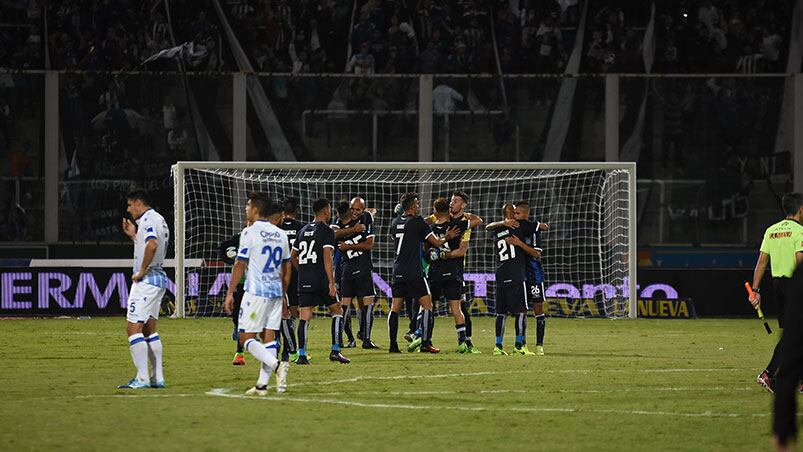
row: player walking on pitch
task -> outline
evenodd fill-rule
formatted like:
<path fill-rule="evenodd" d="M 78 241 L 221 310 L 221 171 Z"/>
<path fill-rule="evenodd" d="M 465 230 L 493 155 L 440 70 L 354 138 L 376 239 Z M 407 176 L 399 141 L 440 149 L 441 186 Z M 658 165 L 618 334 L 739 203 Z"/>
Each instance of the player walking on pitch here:
<path fill-rule="evenodd" d="M 341 354 L 343 326 L 342 306 L 337 302 L 334 272 L 333 254 L 336 245 L 335 234 L 328 224 L 332 212 L 330 201 L 326 199 L 318 199 L 313 203 L 314 221 L 306 225 L 299 231 L 292 251 L 293 263 L 299 270 L 298 282 L 300 317 L 298 336 L 299 354 L 297 364 L 310 365 L 307 355 L 308 327 L 311 320 L 313 306 L 327 306 L 332 316 L 330 361 L 346 364 L 351 361 Z"/>
<path fill-rule="evenodd" d="M 127 195 L 127 211 L 136 222 L 136 226 L 129 219 L 123 219 L 122 226 L 124 232 L 134 243 L 134 258 L 132 284 L 128 300 L 127 315 L 127 332 L 131 356 L 136 369 L 136 376 L 126 384 L 118 386 L 118 389 L 165 388 L 162 361 L 162 344 L 156 328 L 161 304 L 167 285 L 167 276 L 163 268 L 167 244 L 169 240 L 169 229 L 163 217 L 152 208 L 149 194 L 141 190 L 134 190 Z M 148 372 L 149 360 L 153 373 Z"/>
<path fill-rule="evenodd" d="M 237 261 L 234 266 L 224 305 L 224 311 L 231 314 L 234 303 L 234 293 L 247 267 L 245 289 L 238 318 L 239 339 L 245 349 L 261 363 L 257 384 L 245 394 L 263 396 L 267 394 L 267 385 L 271 374 L 276 372 L 277 392 L 285 392 L 288 362 L 279 363 L 278 354 L 279 343 L 275 338 L 281 324 L 285 296 L 291 276 L 289 244 L 285 233 L 277 227 L 282 218 L 282 205 L 272 203 L 264 193 L 251 193 L 248 197 L 246 212 L 247 220 L 254 223 L 241 232 Z M 263 342 L 255 340 L 259 333 Z"/>
<path fill-rule="evenodd" d="M 789 292 L 790 279 L 796 267 L 803 259 L 803 199 L 803 195 L 796 193 L 785 194 L 782 200 L 782 205 L 786 218 L 766 229 L 761 245 L 757 263 L 753 275 L 751 303 L 754 307 L 759 307 L 761 302 L 760 286 L 768 264 L 771 268 L 773 291 L 778 312 L 778 321 L 780 329 L 785 327 L 785 309 Z M 767 367 L 757 377 L 757 383 L 762 386 L 770 392 L 774 392 L 774 383 L 775 375 L 778 369 L 779 347 L 777 343 Z"/>
<path fill-rule="evenodd" d="M 457 229 L 453 227 L 447 229 L 443 238 L 436 237 L 424 219 L 418 215 L 420 206 L 418 195 L 411 192 L 402 196 L 400 202 L 403 214 L 392 221 L 390 229 L 394 244 L 395 256 L 393 265 L 392 302 L 388 319 L 390 344 L 389 353 L 400 353 L 397 341 L 399 313 L 406 297 L 417 297 L 422 310 L 422 340 L 420 352 L 437 353 L 441 350 L 432 345 L 431 339 L 434 322 L 432 315 L 432 300 L 429 286 L 424 276 L 421 260 L 422 244 L 426 243 L 438 249 L 447 241 L 457 236 Z"/>

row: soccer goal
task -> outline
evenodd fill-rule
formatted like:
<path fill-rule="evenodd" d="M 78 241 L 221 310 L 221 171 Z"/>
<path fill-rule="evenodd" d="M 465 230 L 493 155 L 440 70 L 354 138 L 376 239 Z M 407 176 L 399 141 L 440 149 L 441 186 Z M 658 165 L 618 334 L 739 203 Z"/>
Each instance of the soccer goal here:
<path fill-rule="evenodd" d="M 467 211 L 480 215 L 487 224 L 501 219 L 502 203 L 524 200 L 531 204 L 531 219 L 550 224 L 550 230 L 542 234 L 544 249 L 542 260 L 546 277 L 547 312 L 552 316 L 625 318 L 637 316 L 636 274 L 636 184 L 634 163 L 378 163 L 178 162 L 172 169 L 175 187 L 175 208 L 176 316 L 222 316 L 222 308 L 231 269 L 220 258 L 219 245 L 245 226 L 245 202 L 249 191 L 264 191 L 279 201 L 293 196 L 300 200 L 300 221 L 312 220 L 311 203 L 323 196 L 333 201 L 361 196 L 369 207 L 376 208 L 375 227 L 376 240 L 373 252 L 374 279 L 377 295 L 376 310 L 385 313 L 390 294 L 393 249 L 388 230 L 395 205 L 403 193 L 414 191 L 420 195 L 422 216 L 431 213 L 432 200 L 441 196 L 449 198 L 456 189 L 466 192 L 471 200 Z M 493 313 L 495 297 L 494 266 L 495 244 L 482 225 L 472 233 L 465 268 L 465 295 L 475 314 Z"/>

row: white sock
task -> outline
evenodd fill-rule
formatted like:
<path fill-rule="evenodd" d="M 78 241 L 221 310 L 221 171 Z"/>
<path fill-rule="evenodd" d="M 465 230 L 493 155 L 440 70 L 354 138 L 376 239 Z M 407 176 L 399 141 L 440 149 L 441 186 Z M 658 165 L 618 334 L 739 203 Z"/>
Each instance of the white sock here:
<path fill-rule="evenodd" d="M 270 367 L 266 364 L 263 363 L 260 368 L 259 376 L 257 382 L 257 386 L 267 385 L 271 374 L 275 371 L 278 366 L 278 341 L 273 341 L 269 343 L 264 345 L 264 347 L 272 357 L 276 360 L 277 364 L 276 366 Z"/>
<path fill-rule="evenodd" d="M 144 335 L 140 333 L 130 335 L 128 339 L 130 347 L 131 356 L 137 371 L 137 379 L 143 382 L 149 382 L 148 371 L 148 347 L 145 341 Z"/>
<path fill-rule="evenodd" d="M 278 363 L 277 355 L 276 351 L 278 347 L 278 342 L 274 341 L 264 345 L 254 339 L 249 339 L 244 343 L 244 348 L 253 356 L 263 364 L 260 369 L 260 374 L 257 382 L 257 386 L 261 386 L 266 385 L 270 375 L 275 370 Z"/>
<path fill-rule="evenodd" d="M 145 339 L 148 347 L 148 355 L 152 370 L 153 379 L 158 382 L 164 380 L 162 361 L 162 343 L 158 333 L 153 333 Z"/>

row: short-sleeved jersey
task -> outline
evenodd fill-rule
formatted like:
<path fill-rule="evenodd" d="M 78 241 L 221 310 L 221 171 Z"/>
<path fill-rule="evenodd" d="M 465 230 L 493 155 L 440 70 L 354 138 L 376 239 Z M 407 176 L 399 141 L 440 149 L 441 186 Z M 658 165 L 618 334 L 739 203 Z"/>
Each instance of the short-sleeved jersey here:
<path fill-rule="evenodd" d="M 428 236 L 433 234 L 430 227 L 421 216 L 407 216 L 403 215 L 394 219 L 391 224 L 390 231 L 393 240 L 395 255 L 393 265 L 393 271 L 394 281 L 405 281 L 423 277 L 422 258 L 422 243 L 427 240 Z"/>
<path fill-rule="evenodd" d="M 293 218 L 285 218 L 279 226 L 283 230 L 284 230 L 288 238 L 289 244 L 291 248 L 295 240 L 298 232 L 304 227 L 305 223 Z"/>
<path fill-rule="evenodd" d="M 306 224 L 298 220 L 290 218 L 285 218 L 279 226 L 287 235 L 290 247 L 292 248 L 296 238 L 298 232 Z M 294 267 L 292 270 L 292 278 L 297 278 L 297 271 Z"/>
<path fill-rule="evenodd" d="M 350 250 L 340 255 L 343 262 L 342 274 L 345 279 L 351 279 L 359 277 L 366 274 L 370 275 L 373 269 L 371 255 L 371 251 L 362 251 Z M 353 220 L 346 224 L 339 223 L 339 228 L 350 228 L 361 222 L 365 227 L 365 231 L 343 237 L 339 239 L 347 244 L 357 244 L 362 243 L 374 236 L 373 227 L 373 216 L 368 212 L 364 212 L 360 219 Z"/>
<path fill-rule="evenodd" d="M 265 220 L 258 220 L 241 232 L 237 260 L 247 262 L 245 285 L 245 291 L 255 296 L 271 298 L 281 297 L 283 293 L 282 288 L 282 264 L 290 258 L 290 249 L 285 232 L 276 226 Z"/>
<path fill-rule="evenodd" d="M 505 239 L 515 234 L 520 240 L 525 241 L 519 229 L 512 229 L 504 227 L 495 231 L 492 236 L 494 243 L 496 267 L 496 281 L 498 285 L 507 286 L 522 283 L 525 279 L 526 254 L 519 248 L 506 242 Z"/>
<path fill-rule="evenodd" d="M 526 220 L 520 220 L 519 234 L 524 237 L 524 243 L 538 251 L 543 252 L 540 232 L 538 228 L 539 223 Z M 526 257 L 526 279 L 528 283 L 538 284 L 544 282 L 544 276 L 540 258 L 533 257 L 528 254 Z"/>
<path fill-rule="evenodd" d="M 455 250 L 459 248 L 462 241 L 470 239 L 469 221 L 463 217 L 457 218 L 453 218 L 443 223 L 435 223 L 430 226 L 432 231 L 438 238 L 445 238 L 446 232 L 449 228 L 453 227 L 457 228 L 459 232 L 457 236 L 443 244 L 440 249 L 447 251 Z M 439 259 L 430 263 L 428 277 L 433 281 L 454 279 L 463 282 L 464 261 L 466 261 L 462 258 L 452 258 L 450 259 Z"/>
<path fill-rule="evenodd" d="M 337 246 L 334 251 L 333 258 L 334 269 L 335 283 L 338 285 L 342 277 L 344 264 L 344 258 L 343 254 Z M 339 219 L 329 226 L 335 231 L 345 227 L 344 223 Z M 338 239 L 336 237 L 336 241 L 342 241 L 342 238 Z"/>
<path fill-rule="evenodd" d="M 139 271 L 144 258 L 145 248 L 148 241 L 155 240 L 157 244 L 157 248 L 153 258 L 148 266 L 148 270 L 142 281 L 147 284 L 162 288 L 167 288 L 167 275 L 163 268 L 166 251 L 170 233 L 165 219 L 157 212 L 151 208 L 145 212 L 136 220 L 137 228 L 134 250 L 134 258 L 133 269 L 134 273 Z"/>
<path fill-rule="evenodd" d="M 784 219 L 766 229 L 761 245 L 760 251 L 770 256 L 770 261 L 771 273 L 773 277 L 791 277 L 796 267 L 796 252 L 803 252 L 803 226 L 794 220 L 788 219 Z"/>
<path fill-rule="evenodd" d="M 293 248 L 298 254 L 299 271 L 298 276 L 298 292 L 313 292 L 328 291 L 329 283 L 324 263 L 324 248 L 330 248 L 334 251 L 336 244 L 334 232 L 328 224 L 321 222 L 313 222 L 305 225 L 298 233 Z"/>

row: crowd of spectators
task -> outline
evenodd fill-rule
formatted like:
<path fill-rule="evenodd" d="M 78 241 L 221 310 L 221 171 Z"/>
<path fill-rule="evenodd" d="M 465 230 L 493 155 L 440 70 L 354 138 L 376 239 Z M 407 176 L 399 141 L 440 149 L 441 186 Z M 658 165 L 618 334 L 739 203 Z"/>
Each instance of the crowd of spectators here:
<path fill-rule="evenodd" d="M 764 0 L 683 0 L 674 2 L 656 2 L 655 25 L 655 52 L 652 72 L 665 73 L 731 73 L 786 72 L 785 51 L 788 47 L 792 2 Z M 650 19 L 650 2 L 627 2 L 612 0 L 591 1 L 584 54 L 586 72 L 643 72 L 642 44 L 645 31 Z"/>
<path fill-rule="evenodd" d="M 399 1 L 387 0 L 367 0 L 358 3 L 350 39 L 352 53 L 345 72 L 364 73 L 495 73 L 495 67 L 488 2 L 483 0 L 445 1 L 441 0 Z"/>
<path fill-rule="evenodd" d="M 575 0 L 227 0 L 223 2 L 236 35 L 255 69 L 263 72 L 448 73 L 550 73 L 563 71 L 573 46 L 583 1 Z M 64 0 L 52 3 L 41 0 L 8 0 L 0 12 L 0 67 L 19 69 L 43 69 L 47 50 L 51 69 L 129 70 L 157 51 L 187 42 L 192 44 L 195 57 L 188 69 L 203 71 L 237 70 L 210 0 L 173 0 L 169 2 L 174 38 L 171 34 L 164 0 Z M 681 0 L 669 2 L 656 1 L 654 72 L 784 72 L 793 2 L 766 0 Z M 643 72 L 642 40 L 650 15 L 650 1 L 589 0 L 583 52 L 583 72 Z M 168 60 L 148 65 L 148 69 L 175 70 L 175 63 Z M 498 47 L 493 49 L 494 33 Z"/>
<path fill-rule="evenodd" d="M 291 72 L 295 73 L 314 72 L 342 72 L 346 57 L 345 53 L 348 40 L 348 30 L 353 4 L 353 0 L 230 0 L 228 4 L 228 19 L 254 70 L 258 72 Z"/>

